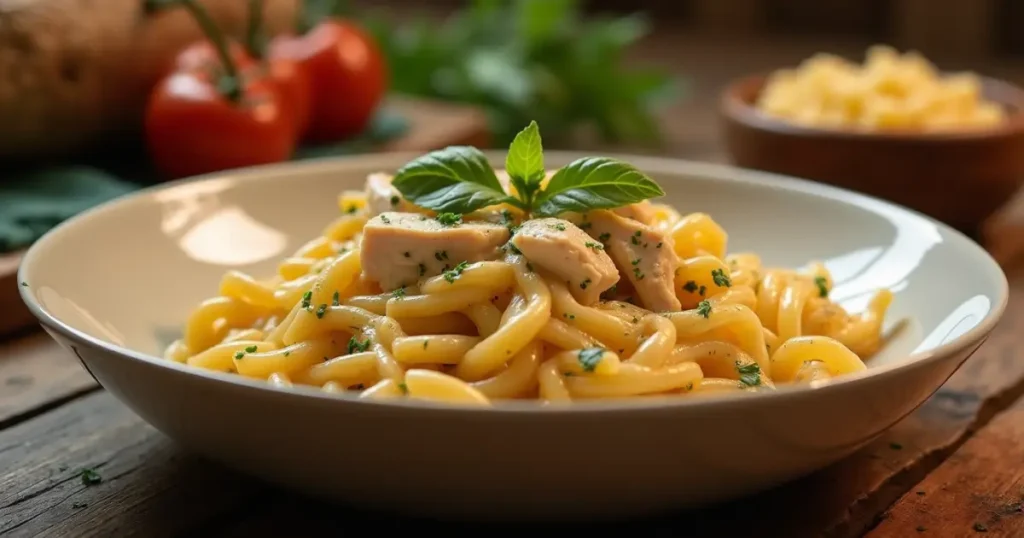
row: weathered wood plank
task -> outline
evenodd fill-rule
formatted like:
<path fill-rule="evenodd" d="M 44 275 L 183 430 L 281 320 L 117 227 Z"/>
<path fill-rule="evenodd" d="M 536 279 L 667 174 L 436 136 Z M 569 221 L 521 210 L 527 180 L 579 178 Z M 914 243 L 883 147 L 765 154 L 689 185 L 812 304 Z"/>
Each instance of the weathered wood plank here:
<path fill-rule="evenodd" d="M 12 340 L 0 342 L 0 430 L 31 416 L 40 409 L 45 409 L 98 388 L 97 384 L 74 357 L 63 350 L 43 331 L 32 331 Z"/>
<path fill-rule="evenodd" d="M 951 537 L 978 537 L 982 532 L 986 536 L 1013 537 L 1024 536 L 1024 468 L 1020 465 L 1024 460 L 1024 399 L 982 429 L 926 478 L 905 494 L 885 515 L 878 527 L 868 534 L 868 538 L 897 538 L 915 535 Z"/>
<path fill-rule="evenodd" d="M 235 511 L 261 489 L 258 485 L 184 453 L 105 392 L 99 392 L 32 420 L 0 432 L 0 535 L 13 537 L 44 536 L 68 536 L 106 538 L 112 536 L 138 536 L 143 537 L 188 536 L 195 525 L 221 514 Z M 104 481 L 87 487 L 79 475 L 86 468 L 96 469 Z"/>

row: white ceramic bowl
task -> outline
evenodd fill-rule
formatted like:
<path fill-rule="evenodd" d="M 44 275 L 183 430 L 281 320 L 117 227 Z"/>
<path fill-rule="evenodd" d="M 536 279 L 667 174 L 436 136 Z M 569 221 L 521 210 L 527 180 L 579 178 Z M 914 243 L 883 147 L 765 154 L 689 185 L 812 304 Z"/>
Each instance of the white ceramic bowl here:
<path fill-rule="evenodd" d="M 337 212 L 336 196 L 341 189 L 359 188 L 368 172 L 397 169 L 413 155 L 377 155 L 243 170 L 149 189 L 88 211 L 53 230 L 29 249 L 20 271 L 24 299 L 52 337 L 76 354 L 97 380 L 139 415 L 182 445 L 241 471 L 316 496 L 421 514 L 501 518 L 625 516 L 703 504 L 752 493 L 804 475 L 850 454 L 915 409 L 941 385 L 986 338 L 1007 304 L 1007 283 L 998 265 L 976 244 L 942 224 L 878 200 L 816 184 L 725 167 L 654 158 L 624 157 L 657 178 L 680 211 L 707 211 L 730 232 L 730 250 L 757 250 L 769 265 L 800 266 L 813 259 L 824 260 L 838 281 L 832 295 L 853 311 L 862 309 L 873 289 L 889 286 L 896 292 L 887 327 L 909 320 L 867 370 L 816 388 L 788 387 L 773 393 L 660 402 L 578 404 L 565 409 L 542 408 L 531 402 L 514 402 L 483 410 L 417 403 L 360 401 L 304 389 L 283 390 L 236 376 L 195 369 L 158 358 L 163 346 L 176 335 L 190 308 L 214 293 L 222 272 L 233 267 L 257 274 L 272 274 L 279 259 L 316 235 Z M 562 165 L 580 155 L 548 152 L 548 165 Z"/>

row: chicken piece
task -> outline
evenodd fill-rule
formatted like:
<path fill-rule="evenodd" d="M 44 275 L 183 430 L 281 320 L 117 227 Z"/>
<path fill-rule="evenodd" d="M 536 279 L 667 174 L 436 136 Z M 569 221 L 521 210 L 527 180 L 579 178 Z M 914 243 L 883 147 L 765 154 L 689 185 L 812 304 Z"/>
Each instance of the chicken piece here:
<path fill-rule="evenodd" d="M 424 212 L 424 210 L 405 200 L 392 184 L 393 176 L 385 173 L 372 173 L 367 178 L 365 189 L 368 216 L 372 217 L 389 211 L 412 212 Z"/>
<path fill-rule="evenodd" d="M 653 226 L 655 219 L 655 210 L 652 203 L 646 200 L 611 210 L 616 214 L 625 218 L 637 221 L 648 226 Z"/>
<path fill-rule="evenodd" d="M 527 220 L 512 239 L 512 244 L 534 265 L 549 271 L 567 282 L 569 290 L 580 304 L 589 305 L 599 302 L 600 295 L 618 282 L 619 273 L 610 257 L 604 251 L 604 247 L 571 222 L 554 218 Z"/>
<path fill-rule="evenodd" d="M 473 262 L 496 259 L 501 255 L 499 248 L 509 240 L 510 232 L 505 226 L 481 222 L 471 222 L 448 226 L 422 214 L 387 212 L 370 219 L 364 227 L 360 254 L 364 274 L 371 280 L 378 282 L 385 292 L 412 284 L 425 277 L 438 275 L 464 261 Z"/>
<path fill-rule="evenodd" d="M 604 244 L 606 250 L 617 267 L 633 286 L 645 308 L 656 312 L 679 311 L 682 305 L 674 292 L 674 276 L 679 262 L 673 250 L 671 239 L 661 232 L 634 220 L 624 218 L 609 211 L 594 211 L 587 214 L 590 225 L 587 232 Z"/>

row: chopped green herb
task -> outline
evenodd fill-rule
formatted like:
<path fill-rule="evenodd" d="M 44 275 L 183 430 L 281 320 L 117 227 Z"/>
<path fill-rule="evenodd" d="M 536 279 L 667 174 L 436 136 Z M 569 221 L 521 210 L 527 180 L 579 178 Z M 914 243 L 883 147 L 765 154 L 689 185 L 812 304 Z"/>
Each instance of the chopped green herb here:
<path fill-rule="evenodd" d="M 436 252 L 435 251 L 434 256 L 437 261 L 443 261 L 443 259 L 440 252 Z"/>
<path fill-rule="evenodd" d="M 338 255 L 347 253 L 349 250 L 349 248 L 347 247 L 342 247 L 338 249 Z"/>
<path fill-rule="evenodd" d="M 604 246 L 602 244 L 593 242 L 585 242 L 586 247 L 597 251 L 604 250 Z"/>
<path fill-rule="evenodd" d="M 345 213 L 349 214 L 353 214 L 357 212 L 358 210 L 357 206 L 353 204 L 348 206 L 347 206 L 345 210 Z"/>
<path fill-rule="evenodd" d="M 585 290 L 591 282 L 591 278 L 586 279 L 580 283 L 580 288 Z"/>
<path fill-rule="evenodd" d="M 390 203 L 392 207 L 398 206 L 401 199 L 399 195 L 393 195 L 390 199 Z"/>
<path fill-rule="evenodd" d="M 706 292 L 706 286 L 702 285 L 699 288 L 698 292 L 701 297 L 705 296 Z"/>
<path fill-rule="evenodd" d="M 986 525 L 982 523 L 978 522 L 977 522 L 973 524 L 972 529 L 977 532 L 981 533 L 985 533 L 989 531 Z"/>
<path fill-rule="evenodd" d="M 307 291 L 302 295 L 301 307 L 304 309 L 309 309 L 312 296 L 312 291 Z"/>
<path fill-rule="evenodd" d="M 418 264 L 419 276 L 424 276 L 426 272 L 426 267 L 423 263 L 419 263 L 421 264 Z"/>
<path fill-rule="evenodd" d="M 698 286 L 696 282 L 692 280 L 688 280 L 683 286 L 682 289 L 690 293 L 694 293 L 698 290 Z"/>
<path fill-rule="evenodd" d="M 437 215 L 435 219 L 444 226 L 456 226 L 462 223 L 462 215 L 457 213 L 446 212 L 442 212 Z"/>
<path fill-rule="evenodd" d="M 634 267 L 633 269 L 633 273 L 635 278 L 635 280 L 639 281 L 644 279 L 645 275 L 644 274 L 638 267 Z"/>
<path fill-rule="evenodd" d="M 697 311 L 698 315 L 703 316 L 701 317 L 709 318 L 712 309 L 710 304 L 708 300 L 703 300 L 698 303 Z"/>
<path fill-rule="evenodd" d="M 340 295 L 338 291 L 337 290 L 333 293 L 332 298 L 332 306 L 340 306 Z"/>
<path fill-rule="evenodd" d="M 605 351 L 603 348 L 597 347 L 582 349 L 578 354 L 578 361 L 582 368 L 586 372 L 593 372 L 600 362 Z"/>
<path fill-rule="evenodd" d="M 467 261 L 462 261 L 453 268 L 454 269 L 444 271 L 443 275 L 445 280 L 451 284 L 456 280 L 469 265 Z"/>
<path fill-rule="evenodd" d="M 257 352 L 258 348 L 256 345 L 250 345 L 243 349 L 247 353 L 253 353 Z"/>
<path fill-rule="evenodd" d="M 406 251 L 403 253 L 404 257 L 409 258 L 411 257 L 411 253 L 408 251 Z"/>
<path fill-rule="evenodd" d="M 631 261 L 631 265 L 636 266 L 641 262 L 641 259 L 638 258 Z"/>
<path fill-rule="evenodd" d="M 550 225 L 551 228 L 556 230 L 559 231 L 565 231 L 566 229 L 565 225 L 560 222 Z"/>
<path fill-rule="evenodd" d="M 292 351 L 285 351 L 284 354 L 285 358 L 286 357 L 290 356 L 291 352 Z"/>
<path fill-rule="evenodd" d="M 400 300 L 406 296 L 406 290 L 405 285 L 401 287 L 396 289 L 391 292 L 391 297 L 397 300 Z"/>
<path fill-rule="evenodd" d="M 369 348 L 371 341 L 368 337 L 365 341 L 361 341 L 357 340 L 356 337 L 352 337 L 348 343 L 347 350 L 349 355 L 355 352 L 366 352 Z"/>
<path fill-rule="evenodd" d="M 380 217 L 381 221 L 385 224 L 390 224 L 391 222 L 390 220 L 387 216 L 382 214 Z"/>
<path fill-rule="evenodd" d="M 761 384 L 761 371 L 759 366 L 756 362 L 742 365 L 737 361 L 736 368 L 740 382 L 749 387 L 758 386 Z"/>
<path fill-rule="evenodd" d="M 685 387 L 687 391 L 692 391 L 693 389 L 693 382 L 689 382 Z"/>
<path fill-rule="evenodd" d="M 611 234 L 609 233 L 603 233 L 599 235 L 598 240 L 603 243 L 605 243 L 610 240 Z"/>
<path fill-rule="evenodd" d="M 93 486 L 101 483 L 102 479 L 101 475 L 91 468 L 87 468 L 82 470 L 80 475 L 82 483 L 86 486 Z"/>
<path fill-rule="evenodd" d="M 889 445 L 890 449 L 895 450 L 901 450 L 903 449 L 903 445 L 897 442 L 890 442 Z"/>
<path fill-rule="evenodd" d="M 316 310 L 315 314 L 318 319 L 322 319 L 324 316 L 329 305 L 325 304 L 320 304 Z"/>
<path fill-rule="evenodd" d="M 816 276 L 814 279 L 815 285 L 817 286 L 819 293 L 819 297 L 827 297 L 829 292 L 827 285 L 827 279 L 822 276 Z"/>
<path fill-rule="evenodd" d="M 27 282 L 23 281 L 19 284 L 23 287 L 27 287 L 30 285 Z"/>
<path fill-rule="evenodd" d="M 428 348 L 429 340 L 424 340 L 423 345 L 423 349 L 425 350 Z"/>
<path fill-rule="evenodd" d="M 721 287 L 731 287 L 731 280 L 729 276 L 725 274 L 724 269 L 716 269 L 711 271 L 712 278 L 716 286 Z"/>
<path fill-rule="evenodd" d="M 408 388 L 406 383 L 402 382 L 398 383 L 398 387 L 404 394 L 408 394 Z"/>
<path fill-rule="evenodd" d="M 567 313 L 563 313 L 563 317 L 564 317 L 570 320 L 574 320 L 575 319 L 575 315 Z"/>
<path fill-rule="evenodd" d="M 240 360 L 244 358 L 245 352 L 240 350 L 233 355 L 236 360 Z"/>

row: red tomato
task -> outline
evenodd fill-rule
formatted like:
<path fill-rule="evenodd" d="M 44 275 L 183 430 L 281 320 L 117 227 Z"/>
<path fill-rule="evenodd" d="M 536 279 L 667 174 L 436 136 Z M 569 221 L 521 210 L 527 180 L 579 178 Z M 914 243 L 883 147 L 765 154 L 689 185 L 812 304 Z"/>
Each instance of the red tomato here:
<path fill-rule="evenodd" d="M 301 138 L 308 128 L 311 114 L 310 91 L 310 80 L 305 70 L 298 62 L 285 58 L 274 58 L 267 62 L 257 63 L 248 68 L 256 77 L 266 77 L 277 86 L 281 99 L 281 104 L 287 115 L 291 118 L 296 139 Z"/>
<path fill-rule="evenodd" d="M 216 49 L 210 41 L 205 39 L 196 42 L 183 49 L 176 57 L 171 71 L 197 71 L 210 72 L 221 64 L 220 58 L 217 53 Z M 231 41 L 228 45 L 229 55 L 239 69 L 245 69 L 255 65 L 256 61 L 250 56 L 242 45 Z"/>
<path fill-rule="evenodd" d="M 309 75 L 311 118 L 305 139 L 315 142 L 330 142 L 358 135 L 367 127 L 386 90 L 387 75 L 382 56 L 375 42 L 360 28 L 351 22 L 330 18 L 320 23 L 304 36 L 280 36 L 270 43 L 270 57 L 296 59 Z"/>
<path fill-rule="evenodd" d="M 228 169 L 284 161 L 291 157 L 295 142 L 292 120 L 283 110 L 279 90 L 267 78 L 243 77 L 243 93 L 238 102 L 232 102 L 222 94 L 208 76 L 200 72 L 181 72 L 172 74 L 159 82 L 150 97 L 145 118 L 147 141 L 152 158 L 161 171 L 171 177 L 183 177 Z"/>

